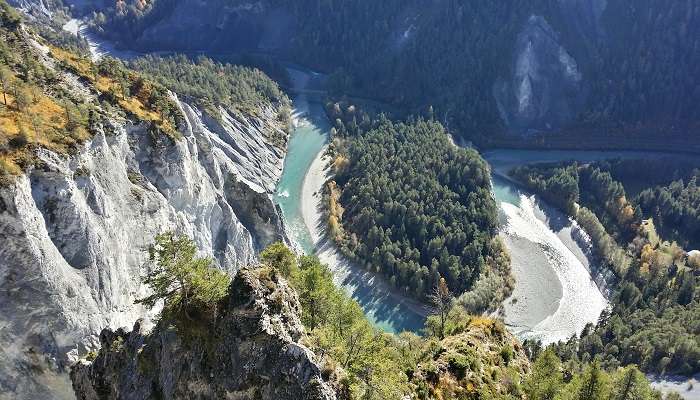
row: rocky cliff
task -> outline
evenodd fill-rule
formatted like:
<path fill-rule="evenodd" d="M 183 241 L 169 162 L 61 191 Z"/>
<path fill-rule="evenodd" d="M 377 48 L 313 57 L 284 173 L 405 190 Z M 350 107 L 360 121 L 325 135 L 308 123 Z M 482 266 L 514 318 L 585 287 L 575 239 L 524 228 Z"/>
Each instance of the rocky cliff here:
<path fill-rule="evenodd" d="M 265 267 L 258 269 L 241 269 L 230 286 L 228 296 L 221 302 L 221 311 L 212 326 L 207 326 L 205 335 L 195 338 L 194 327 L 183 329 L 182 324 L 166 319 L 161 320 L 150 333 L 145 332 L 141 323 L 137 321 L 132 332 L 105 330 L 100 334 L 101 349 L 92 361 L 82 360 L 72 368 L 71 377 L 78 399 L 89 400 L 204 399 L 262 399 L 289 400 L 336 399 L 333 390 L 322 379 L 315 355 L 299 342 L 305 332 L 299 317 L 301 309 L 295 292 L 275 270 Z"/>
<path fill-rule="evenodd" d="M 86 81 L 59 67 L 45 46 L 25 36 L 35 59 L 57 76 L 55 87 L 91 103 L 99 119 L 90 128 L 90 138 L 64 155 L 36 145 L 31 152 L 35 162 L 22 173 L 0 186 L 0 399 L 45 398 L 71 398 L 65 367 L 97 344 L 96 335 L 105 327 L 131 326 L 138 318 L 149 316 L 143 308 L 134 304 L 134 299 L 144 294 L 140 281 L 147 256 L 145 250 L 157 233 L 173 229 L 194 238 L 202 252 L 231 274 L 254 261 L 258 250 L 271 242 L 285 239 L 280 213 L 271 197 L 281 173 L 286 144 L 285 122 L 279 120 L 279 104 L 261 105 L 255 116 L 221 109 L 215 118 L 191 103 L 171 96 L 184 117 L 174 137 L 156 133 L 147 124 L 99 103 L 94 89 Z"/>

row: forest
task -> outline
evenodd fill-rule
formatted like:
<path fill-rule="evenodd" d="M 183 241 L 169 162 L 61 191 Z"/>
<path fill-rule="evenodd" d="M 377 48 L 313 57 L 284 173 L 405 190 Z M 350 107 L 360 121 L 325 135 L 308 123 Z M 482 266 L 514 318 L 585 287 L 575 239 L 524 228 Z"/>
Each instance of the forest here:
<path fill-rule="evenodd" d="M 347 127 L 340 118 L 334 128 L 335 180 L 329 186 L 329 222 L 333 236 L 345 253 L 358 262 L 385 275 L 394 286 L 418 298 L 425 298 L 443 276 L 452 292 L 460 294 L 471 289 L 484 270 L 499 270 L 504 267 L 494 265 L 503 262 L 501 243 L 496 239 L 497 219 L 496 205 L 490 193 L 489 167 L 475 151 L 458 148 L 450 143 L 443 127 L 435 121 L 419 119 L 395 123 L 382 116 L 373 119 L 351 106 L 344 106 L 344 114 L 340 117 L 349 120 Z M 340 105 L 332 105 L 331 112 L 336 108 L 340 111 Z"/>
<path fill-rule="evenodd" d="M 672 3 L 656 0 L 629 1 L 623 0 L 608 1 L 601 15 L 588 15 L 591 11 L 575 2 L 514 0 L 477 3 L 447 0 L 425 12 L 420 1 L 356 1 L 352 2 L 311 0 L 293 1 L 265 0 L 266 7 L 287 13 L 295 20 L 289 47 L 282 52 L 296 61 L 333 75 L 342 92 L 377 98 L 416 114 L 433 104 L 437 118 L 466 139 L 488 144 L 491 136 L 507 131 L 493 95 L 493 82 L 511 75 L 514 68 L 514 43 L 530 15 L 543 16 L 556 33 L 559 41 L 575 59 L 586 83 L 580 90 L 586 94 L 584 103 L 570 123 L 550 129 L 551 133 L 581 134 L 601 131 L 623 133 L 618 139 L 629 145 L 649 143 L 664 144 L 664 138 L 687 132 L 697 132 L 700 100 L 700 52 L 696 51 L 700 34 L 700 0 Z M 118 2 L 101 10 L 95 24 L 107 34 L 133 45 L 141 33 L 167 16 L 174 0 Z M 632 141 L 629 137 L 641 137 L 645 140 Z M 690 135 L 695 144 L 698 135 Z"/>
<path fill-rule="evenodd" d="M 657 225 L 668 224 L 675 212 L 690 216 L 697 215 L 697 190 L 694 176 L 687 186 L 678 181 L 665 185 L 652 172 L 647 184 L 652 188 L 646 188 L 638 183 L 646 179 L 647 171 L 638 169 L 638 160 L 602 162 L 585 165 L 573 163 L 527 166 L 512 170 L 512 175 L 531 189 L 539 193 L 547 193 L 559 206 L 568 211 L 590 236 L 597 256 L 615 276 L 611 310 L 603 312 L 597 324 L 586 327 L 581 336 L 555 346 L 557 353 L 564 359 L 589 360 L 598 357 L 605 368 L 615 368 L 622 365 L 636 364 L 645 372 L 692 375 L 700 371 L 700 258 L 689 254 L 677 243 L 656 230 Z M 640 194 L 628 201 L 625 189 L 625 181 L 632 182 Z M 666 177 L 695 175 L 697 170 L 677 170 Z M 689 229 L 676 236 L 693 239 L 698 237 Z M 691 224 L 678 224 L 676 229 L 686 229 Z M 637 162 L 636 172 L 630 165 Z M 658 204 L 665 204 L 661 213 Z"/>
<path fill-rule="evenodd" d="M 204 56 L 200 56 L 192 60 L 183 55 L 164 57 L 158 57 L 149 55 L 130 61 L 129 66 L 178 94 L 196 99 L 204 104 L 224 105 L 228 108 L 248 113 L 254 112 L 262 105 L 270 103 L 281 103 L 287 105 L 289 100 L 276 83 L 261 71 L 257 69 L 217 62 Z"/>

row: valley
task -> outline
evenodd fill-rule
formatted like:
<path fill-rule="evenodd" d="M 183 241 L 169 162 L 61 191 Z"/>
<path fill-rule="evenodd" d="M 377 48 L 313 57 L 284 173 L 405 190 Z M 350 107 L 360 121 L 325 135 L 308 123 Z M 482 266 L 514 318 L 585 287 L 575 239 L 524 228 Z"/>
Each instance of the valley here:
<path fill-rule="evenodd" d="M 698 267 L 693 267 L 692 248 L 680 248 L 666 233 L 692 232 L 692 222 L 678 222 L 676 215 L 695 216 L 695 180 L 683 186 L 697 171 L 675 169 L 672 179 L 654 181 L 656 192 L 646 192 L 645 219 L 635 207 L 634 241 L 612 227 L 624 224 L 596 208 L 592 215 L 612 245 L 601 245 L 599 232 L 577 218 L 581 203 L 559 201 L 569 192 L 547 186 L 556 165 L 576 161 L 566 172 L 607 164 L 606 160 L 696 162 L 695 112 L 685 99 L 663 109 L 676 111 L 679 126 L 664 120 L 657 136 L 649 119 L 618 104 L 631 88 L 615 88 L 610 108 L 603 111 L 589 102 L 600 97 L 603 87 L 584 80 L 601 67 L 575 63 L 584 54 L 609 51 L 602 39 L 590 39 L 585 50 L 571 45 L 582 32 L 560 31 L 559 6 L 541 5 L 547 20 L 531 15 L 519 29 L 495 33 L 498 42 L 513 39 L 514 72 L 500 65 L 478 85 L 484 91 L 470 100 L 455 100 L 465 89 L 436 90 L 459 69 L 452 67 L 434 88 L 426 88 L 425 71 L 403 89 L 399 81 L 411 71 L 388 77 L 367 52 L 381 50 L 387 44 L 365 45 L 363 65 L 347 71 L 337 65 L 354 51 L 333 59 L 328 37 L 311 39 L 309 31 L 288 20 L 309 21 L 306 11 L 284 6 L 270 18 L 273 0 L 235 8 L 233 21 L 250 16 L 252 23 L 233 27 L 225 17 L 217 32 L 203 29 L 182 42 L 191 57 L 175 56 L 172 47 L 196 23 L 178 6 L 170 16 L 152 3 L 154 15 L 128 22 L 133 9 L 95 25 L 95 16 L 69 19 L 61 29 L 87 40 L 89 54 L 77 57 L 25 32 L 17 35 L 49 70 L 57 72 L 60 92 L 90 109 L 89 132 L 65 148 L 42 143 L 36 126 L 21 150 L 36 157 L 30 166 L 18 160 L 0 193 L 0 286 L 0 356 L 0 399 L 40 397 L 74 399 L 66 371 L 73 367 L 73 385 L 80 399 L 98 400 L 89 393 L 107 380 L 94 374 L 124 375 L 111 386 L 112 394 L 141 383 L 141 373 L 152 381 L 132 399 L 145 399 L 173 389 L 161 377 L 183 384 L 167 398 L 193 389 L 184 382 L 202 380 L 220 396 L 232 394 L 227 377 L 197 375 L 238 356 L 237 347 L 215 341 L 224 358 L 210 355 L 212 335 L 199 337 L 206 346 L 185 347 L 165 323 L 148 332 L 165 311 L 133 303 L 148 292 L 140 279 L 150 267 L 144 250 L 155 235 L 168 229 L 184 234 L 213 267 L 226 271 L 251 296 L 242 307 L 232 292 L 225 296 L 230 321 L 217 326 L 216 341 L 234 331 L 243 341 L 244 357 L 254 357 L 260 330 L 273 348 L 264 356 L 274 364 L 282 356 L 286 371 L 259 364 L 250 376 L 230 365 L 243 398 L 266 398 L 278 388 L 266 383 L 288 375 L 315 399 L 388 398 L 447 399 L 498 393 L 499 399 L 537 399 L 538 374 L 549 372 L 560 399 L 603 376 L 605 400 L 628 378 L 642 400 L 654 396 L 642 374 L 669 399 L 700 400 L 700 386 L 687 379 L 698 372 L 696 314 Z M 415 238 L 392 241 L 391 228 L 370 257 L 349 250 L 348 242 L 370 241 L 368 231 L 350 231 L 351 221 L 340 218 L 359 194 L 335 198 L 332 187 L 343 168 L 376 154 L 371 146 L 347 150 L 366 136 L 389 137 L 386 145 L 404 156 L 414 150 L 395 138 L 420 138 L 443 128 L 456 152 L 427 164 L 441 194 L 472 218 L 441 224 L 442 254 L 421 258 Z M 343 177 L 351 190 L 380 174 L 366 167 Z M 419 16 L 404 16 L 413 23 L 403 36 L 411 44 L 413 29 L 420 29 L 420 42 L 441 35 L 417 23 Z M 493 244 L 501 244 L 509 259 L 508 273 L 495 267 Z M 235 326 L 253 303 L 257 320 L 239 333 Z M 229 45 L 241 59 L 267 72 L 227 64 Z M 513 8 L 499 11 L 515 19 L 527 16 L 529 6 L 517 1 Z M 371 205 L 364 199 L 383 225 L 390 225 L 386 203 Z M 491 203 L 496 205 L 493 231 L 480 219 Z M 160 364 L 142 366 L 143 342 Z M 117 26 L 134 28 L 128 35 L 107 30 L 101 37 L 89 29 L 111 29 Z M 394 233 L 411 231 L 405 208 Z M 454 243 L 479 244 L 478 250 L 454 252 Z M 401 48 L 389 56 L 392 63 L 418 48 Z M 393 392 L 371 381 L 387 373 Z M 12 73 L 32 85 L 33 78 L 14 64 Z M 634 206 L 621 185 L 620 210 Z M 641 349 L 664 334 L 662 326 L 672 318 L 673 332 Z M 483 277 L 497 270 L 504 274 L 480 287 Z M 663 218 L 664 237 L 657 235 L 653 218 Z M 622 268 L 606 252 L 614 251 L 627 262 Z M 462 169 L 447 164 L 467 153 Z M 122 370 L 104 361 L 112 358 L 129 365 Z M 643 343 L 633 330 L 655 333 Z M 286 59 L 331 71 L 321 74 Z M 316 47 L 301 51 L 299 40 L 313 41 Z M 279 245 L 293 250 L 291 267 Z M 629 109 L 648 110 L 648 101 L 641 100 Z M 344 9 L 355 19 L 365 8 Z M 652 183 L 634 182 L 634 189 L 652 188 Z M 454 105 L 470 109 L 450 117 Z M 173 29 L 170 18 L 178 18 L 186 24 Z M 589 141 L 571 136 L 590 130 Z M 418 186 L 399 188 L 415 197 Z M 171 34 L 160 50 L 157 36 Z M 227 44 L 224 32 L 241 34 Z M 635 343 L 617 335 L 623 327 Z M 303 371 L 293 369 L 294 359 L 303 361 Z M 506 127 L 474 115 L 505 121 Z M 327 319 L 319 326 L 315 320 L 319 311 Z M 441 65 L 453 65 L 451 60 L 436 56 Z M 487 289 L 494 295 L 475 301 Z M 25 312 L 31 328 L 23 331 Z M 453 3 L 429 19 L 456 7 Z M 281 24 L 271 29 L 268 17 Z M 213 9 L 200 16 L 213 19 Z M 206 37 L 217 35 L 209 48 Z M 254 31 L 249 44 L 242 37 Z"/>

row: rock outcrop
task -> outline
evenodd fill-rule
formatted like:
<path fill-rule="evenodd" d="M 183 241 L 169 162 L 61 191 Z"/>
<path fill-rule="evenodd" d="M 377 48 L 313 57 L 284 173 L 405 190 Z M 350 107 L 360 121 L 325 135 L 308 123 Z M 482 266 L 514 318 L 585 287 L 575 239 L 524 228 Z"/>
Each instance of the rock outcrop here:
<path fill-rule="evenodd" d="M 427 392 L 430 398 L 509 398 L 521 377 L 526 375 L 530 369 L 530 363 L 520 343 L 505 327 L 501 322 L 484 317 L 472 317 L 467 326 L 460 332 L 447 337 L 439 342 L 436 353 L 431 360 L 420 363 L 412 375 L 411 383 L 423 393 Z"/>
<path fill-rule="evenodd" d="M 0 399 L 72 398 L 60 388 L 69 388 L 65 367 L 97 344 L 96 336 L 104 327 L 130 326 L 139 318 L 150 315 L 133 301 L 144 294 L 140 281 L 147 256 L 146 248 L 158 233 L 171 229 L 192 237 L 204 256 L 211 257 L 216 265 L 232 274 L 239 268 L 255 261 L 257 251 L 271 242 L 285 239 L 281 213 L 273 202 L 273 192 L 281 174 L 287 139 L 285 122 L 279 119 L 279 105 L 265 104 L 252 116 L 220 108 L 220 116 L 212 117 L 190 102 L 172 96 L 185 117 L 177 132 L 178 139 L 155 133 L 144 123 L 101 109 L 100 120 L 91 127 L 92 138 L 67 155 L 39 148 L 35 149 L 36 165 L 0 188 Z M 89 86 L 73 75 L 57 68 L 46 48 L 34 42 L 37 59 L 57 74 L 61 87 L 71 95 L 86 98 L 97 108 L 101 107 Z"/>
<path fill-rule="evenodd" d="M 585 100 L 585 88 L 580 70 L 575 60 L 559 42 L 558 36 L 542 16 L 530 16 L 517 38 L 511 76 L 505 79 L 500 79 L 494 84 L 493 91 L 501 118 L 510 129 L 520 133 L 551 130 L 571 121 L 581 109 Z"/>
<path fill-rule="evenodd" d="M 230 285 L 228 295 L 223 301 L 216 321 L 205 327 L 206 332 L 202 337 L 193 336 L 192 327 L 184 329 L 182 323 L 163 318 L 149 334 L 145 332 L 140 322 L 136 323 L 132 332 L 105 330 L 100 335 L 101 349 L 93 361 L 82 360 L 72 368 L 71 377 L 78 400 L 210 399 L 321 399 L 328 400 L 336 398 L 333 390 L 322 379 L 315 355 L 299 342 L 305 331 L 299 318 L 300 306 L 295 292 L 275 270 L 263 267 L 256 269 L 242 269 Z"/>

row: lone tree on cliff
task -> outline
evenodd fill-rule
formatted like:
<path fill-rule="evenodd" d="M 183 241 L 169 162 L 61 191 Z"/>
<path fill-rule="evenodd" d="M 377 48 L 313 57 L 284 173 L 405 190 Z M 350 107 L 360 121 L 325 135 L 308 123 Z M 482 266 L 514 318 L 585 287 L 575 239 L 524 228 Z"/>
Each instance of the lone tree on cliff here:
<path fill-rule="evenodd" d="M 218 302 L 226 295 L 230 279 L 228 275 L 221 271 L 212 267 L 210 259 L 196 257 L 197 249 L 193 241 L 185 236 L 178 236 L 171 232 L 156 235 L 155 242 L 149 249 L 149 260 L 152 266 L 151 271 L 143 278 L 143 283 L 149 286 L 153 292 L 150 296 L 137 300 L 136 304 L 143 304 L 152 308 L 160 301 L 164 301 L 164 312 L 173 311 L 183 311 L 189 319 L 188 311 L 213 309 L 215 315 Z"/>
<path fill-rule="evenodd" d="M 441 277 L 433 291 L 432 295 L 429 298 L 433 306 L 433 314 L 430 318 L 429 325 L 435 325 L 432 321 L 433 319 L 437 319 L 436 335 L 441 339 L 444 339 L 445 335 L 445 329 L 454 300 L 454 298 L 451 293 L 444 278 Z"/>

